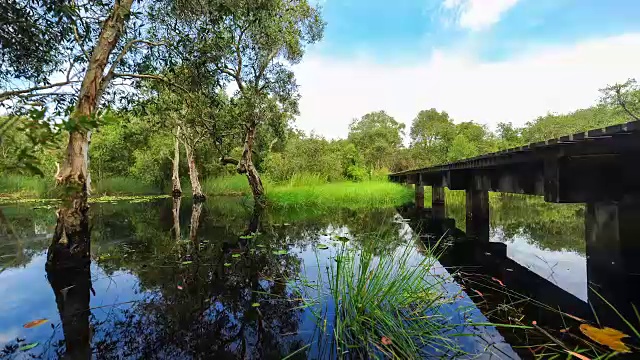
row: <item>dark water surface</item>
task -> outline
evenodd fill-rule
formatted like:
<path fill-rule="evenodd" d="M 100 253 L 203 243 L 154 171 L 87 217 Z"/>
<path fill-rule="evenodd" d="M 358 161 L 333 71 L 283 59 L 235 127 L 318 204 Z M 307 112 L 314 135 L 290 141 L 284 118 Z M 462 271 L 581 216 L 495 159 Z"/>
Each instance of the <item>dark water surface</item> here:
<path fill-rule="evenodd" d="M 349 246 L 357 247 L 374 242 L 380 251 L 411 247 L 419 259 L 425 244 L 434 240 L 425 217 L 410 208 L 363 210 L 270 209 L 259 215 L 238 198 L 214 198 L 198 206 L 183 198 L 180 204 L 170 199 L 134 203 L 122 202 L 92 204 L 90 211 L 92 264 L 89 271 L 70 272 L 52 278 L 45 273 L 46 252 L 55 226 L 55 208 L 36 208 L 32 205 L 1 206 L 0 244 L 0 358 L 59 358 L 70 352 L 80 358 L 153 358 L 280 359 L 294 353 L 290 358 L 330 358 L 336 354 L 322 345 L 328 340 L 318 333 L 317 320 L 285 279 L 315 278 L 330 264 L 338 246 L 330 234 L 349 237 Z M 562 328 L 562 317 L 532 301 L 522 302 L 524 296 L 588 319 L 590 299 L 582 208 L 574 206 L 558 208 L 519 199 L 505 199 L 492 206 L 492 241 L 484 245 L 462 240 L 459 230 L 447 230 L 448 246 L 433 274 L 447 279 L 441 290 L 456 299 L 438 309 L 452 324 L 461 324 L 457 331 L 473 335 L 454 338 L 465 354 L 433 352 L 432 357 L 503 359 L 534 356 L 525 346 L 549 342 L 519 329 L 465 325 L 493 321 L 508 324 L 529 324 L 534 320 L 553 331 Z M 456 221 L 456 227 L 464 229 L 464 204 L 448 206 L 448 217 Z M 48 323 L 29 329 L 22 325 L 37 319 L 48 319 Z M 259 230 L 261 234 L 249 240 L 240 235 Z M 35 347 L 24 351 L 24 346 L 36 343 Z"/>

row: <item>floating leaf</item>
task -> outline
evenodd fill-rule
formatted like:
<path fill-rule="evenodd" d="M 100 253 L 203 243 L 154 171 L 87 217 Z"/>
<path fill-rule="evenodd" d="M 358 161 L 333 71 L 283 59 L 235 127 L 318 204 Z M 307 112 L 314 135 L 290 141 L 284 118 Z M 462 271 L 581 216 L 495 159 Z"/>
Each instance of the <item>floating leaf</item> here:
<path fill-rule="evenodd" d="M 255 237 L 255 234 L 246 234 L 248 235 L 242 235 L 238 237 L 241 239 L 250 239 Z"/>
<path fill-rule="evenodd" d="M 350 239 L 344 236 L 335 236 L 335 239 L 342 242 L 348 242 Z"/>
<path fill-rule="evenodd" d="M 493 280 L 497 282 L 502 286 L 504 287 L 505 286 L 503 282 L 500 280 L 494 277 L 492 277 L 492 281 Z"/>
<path fill-rule="evenodd" d="M 391 345 L 392 343 L 391 339 L 387 338 L 389 337 L 383 336 L 381 338 L 381 343 L 386 346 Z"/>
<path fill-rule="evenodd" d="M 329 247 L 325 244 L 319 244 L 315 247 L 318 249 L 323 250 L 329 249 Z"/>
<path fill-rule="evenodd" d="M 591 360 L 590 358 L 584 355 L 577 353 L 573 351 L 567 350 L 565 350 L 567 353 L 581 360 Z"/>
<path fill-rule="evenodd" d="M 184 261 L 183 260 L 182 265 L 187 265 L 192 263 L 192 261 Z"/>
<path fill-rule="evenodd" d="M 632 352 L 621 340 L 621 339 L 629 336 L 615 329 L 607 327 L 603 328 L 599 328 L 592 326 L 588 324 L 581 324 L 579 328 L 582 333 L 591 339 L 602 345 L 608 346 L 610 348 L 615 351 L 625 353 Z"/>
<path fill-rule="evenodd" d="M 238 258 L 242 255 L 238 253 L 234 254 L 233 253 L 232 258 Z"/>
<path fill-rule="evenodd" d="M 286 250 L 274 250 L 272 253 L 275 255 L 284 255 L 288 254 L 288 251 Z"/>
<path fill-rule="evenodd" d="M 49 321 L 47 320 L 49 319 L 39 319 L 28 322 L 22 326 L 25 328 L 33 328 L 41 325 Z"/>
<path fill-rule="evenodd" d="M 32 349 L 39 345 L 39 343 L 37 342 L 33 342 L 35 343 L 32 343 L 22 346 L 18 348 L 18 351 L 27 351 Z"/>
<path fill-rule="evenodd" d="M 233 264 L 229 263 L 224 263 L 225 268 L 226 267 L 229 267 Z"/>
<path fill-rule="evenodd" d="M 255 308 L 255 307 L 259 307 L 260 305 L 260 303 L 256 302 L 257 303 L 253 303 L 251 306 Z"/>

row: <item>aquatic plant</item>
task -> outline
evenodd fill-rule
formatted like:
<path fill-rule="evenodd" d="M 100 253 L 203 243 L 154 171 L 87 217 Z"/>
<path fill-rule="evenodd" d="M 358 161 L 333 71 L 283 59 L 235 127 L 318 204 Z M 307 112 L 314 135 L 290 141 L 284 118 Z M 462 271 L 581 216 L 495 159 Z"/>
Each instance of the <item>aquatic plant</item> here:
<path fill-rule="evenodd" d="M 456 327 L 448 322 L 444 317 L 438 314 L 438 307 L 447 301 L 442 282 L 433 272 L 437 257 L 427 251 L 427 256 L 417 254 L 411 246 L 406 246 L 378 255 L 366 248 L 356 248 L 341 240 L 330 263 L 315 282 L 305 279 L 298 283 L 298 289 L 315 318 L 325 341 L 318 346 L 330 346 L 331 357 L 343 358 L 382 357 L 409 359 L 418 359 L 427 356 L 443 356 L 459 352 L 455 343 L 446 331 Z"/>

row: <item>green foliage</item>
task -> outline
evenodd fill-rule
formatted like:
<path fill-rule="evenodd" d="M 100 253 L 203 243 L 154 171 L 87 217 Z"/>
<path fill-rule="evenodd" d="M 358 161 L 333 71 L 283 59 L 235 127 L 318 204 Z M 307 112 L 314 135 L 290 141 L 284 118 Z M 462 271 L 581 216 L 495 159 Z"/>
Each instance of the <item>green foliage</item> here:
<path fill-rule="evenodd" d="M 396 150 L 402 145 L 403 132 L 405 125 L 397 121 L 383 111 L 379 111 L 366 114 L 362 118 L 353 120 L 350 125 L 348 138 L 363 156 L 365 165 L 370 168 L 391 167 L 388 161 Z"/>
<path fill-rule="evenodd" d="M 477 146 L 462 134 L 460 134 L 455 137 L 453 141 L 449 147 L 447 155 L 447 161 L 451 161 L 450 162 L 458 160 L 475 156 L 479 154 Z"/>
<path fill-rule="evenodd" d="M 432 109 L 420 111 L 412 123 L 410 133 L 411 145 L 415 152 L 416 157 L 426 166 L 443 162 L 447 155 L 449 147 L 456 134 L 455 126 L 449 116 L 446 112 L 440 112 L 432 108 Z"/>

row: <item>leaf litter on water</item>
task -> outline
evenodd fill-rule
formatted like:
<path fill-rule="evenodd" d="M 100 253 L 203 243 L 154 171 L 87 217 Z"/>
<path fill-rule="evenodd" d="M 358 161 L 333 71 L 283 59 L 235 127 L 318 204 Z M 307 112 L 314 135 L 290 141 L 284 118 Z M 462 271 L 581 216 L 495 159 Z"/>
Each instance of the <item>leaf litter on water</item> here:
<path fill-rule="evenodd" d="M 581 324 L 579 328 L 583 334 L 592 340 L 602 345 L 607 346 L 611 349 L 618 352 L 627 353 L 631 352 L 630 348 L 623 343 L 621 339 L 630 336 L 620 331 L 609 327 L 601 328 L 595 327 L 588 324 Z"/>
<path fill-rule="evenodd" d="M 44 319 L 39 319 L 31 321 L 23 325 L 24 328 L 33 328 L 41 325 L 49 321 L 47 320 L 49 319 L 42 318 Z"/>
<path fill-rule="evenodd" d="M 33 342 L 35 343 L 32 343 L 22 346 L 18 348 L 18 351 L 27 351 L 32 349 L 39 345 L 39 343 L 37 342 Z"/>

